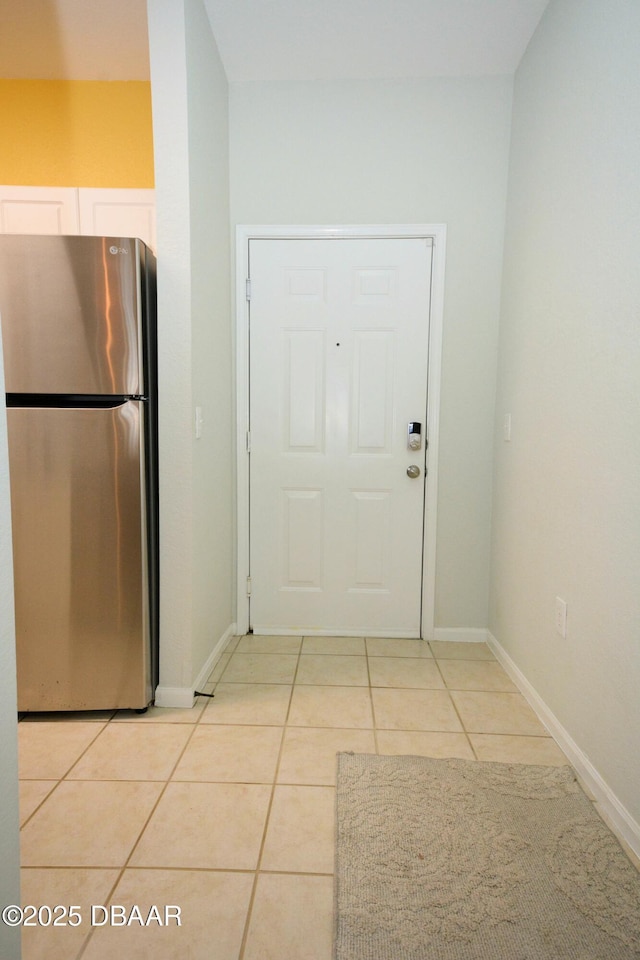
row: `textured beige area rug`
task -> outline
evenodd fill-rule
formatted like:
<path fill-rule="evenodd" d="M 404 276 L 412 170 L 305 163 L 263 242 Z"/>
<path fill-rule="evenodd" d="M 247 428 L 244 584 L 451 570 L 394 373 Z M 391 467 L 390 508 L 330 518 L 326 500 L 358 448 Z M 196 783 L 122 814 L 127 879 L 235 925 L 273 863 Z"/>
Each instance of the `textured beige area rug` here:
<path fill-rule="evenodd" d="M 640 956 L 640 875 L 580 788 L 570 767 L 553 767 L 339 753 L 338 758 L 335 960 L 638 960 Z"/>

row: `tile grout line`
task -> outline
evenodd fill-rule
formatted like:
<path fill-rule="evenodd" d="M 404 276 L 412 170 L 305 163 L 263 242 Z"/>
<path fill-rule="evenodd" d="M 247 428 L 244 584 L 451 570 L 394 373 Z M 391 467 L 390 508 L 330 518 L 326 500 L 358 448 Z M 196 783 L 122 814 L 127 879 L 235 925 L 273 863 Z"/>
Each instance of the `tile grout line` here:
<path fill-rule="evenodd" d="M 367 665 L 367 673 L 369 681 L 369 699 L 373 726 L 372 728 L 376 755 L 379 755 L 378 727 L 377 722 L 373 694 L 373 690 L 371 682 L 370 659 L 369 649 L 367 641 L 367 636 L 364 639 L 365 650 Z"/>
<path fill-rule="evenodd" d="M 466 741 L 471 751 L 474 760 L 479 761 L 479 758 L 474 748 L 469 736 L 469 732 L 467 730 L 454 699 L 451 695 L 451 691 L 448 686 L 446 679 L 440 667 L 439 660 L 435 655 L 435 652 L 430 645 L 430 650 L 434 659 L 434 662 L 444 685 L 444 688 L 447 692 L 452 706 L 459 721 Z"/>
<path fill-rule="evenodd" d="M 23 830 L 45 803 L 59 789 L 61 782 L 74 782 L 72 781 L 67 781 L 67 777 L 94 743 L 96 742 L 102 732 L 106 729 L 112 718 L 112 717 L 100 724 L 96 734 L 71 764 L 64 774 L 60 777 L 56 778 L 50 778 L 57 780 L 56 784 L 46 795 L 20 826 L 20 833 Z M 26 781 L 33 778 L 19 778 L 19 784 L 21 780 Z M 66 720 L 71 724 L 74 720 Z M 85 721 L 89 723 L 95 721 Z M 78 723 L 83 721 L 74 721 Z"/>
<path fill-rule="evenodd" d="M 248 940 L 260 873 L 260 868 L 269 827 L 271 813 L 273 805 L 284 744 L 295 684 L 304 642 L 304 636 L 301 636 L 295 667 L 293 674 L 289 699 L 283 725 L 279 749 L 273 775 L 273 781 L 265 818 L 264 826 L 260 845 L 257 856 L 252 885 L 238 956 L 238 960 L 243 960 Z"/>

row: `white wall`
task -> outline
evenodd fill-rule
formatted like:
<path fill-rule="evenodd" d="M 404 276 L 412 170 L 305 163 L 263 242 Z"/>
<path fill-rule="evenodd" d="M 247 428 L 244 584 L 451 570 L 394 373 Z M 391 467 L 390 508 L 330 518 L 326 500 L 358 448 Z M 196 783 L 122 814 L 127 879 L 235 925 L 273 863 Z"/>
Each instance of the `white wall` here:
<path fill-rule="evenodd" d="M 340 224 L 445 222 L 448 227 L 442 379 L 436 602 L 437 627 L 487 627 L 493 422 L 498 320 L 512 84 L 510 77 L 484 79 L 280 84 L 231 84 L 230 95 L 231 224 Z"/>
<path fill-rule="evenodd" d="M 202 439 L 194 443 L 193 511 L 195 519 L 193 544 L 194 615 L 193 654 L 194 667 L 200 668 L 233 620 L 235 535 L 233 507 L 233 412 L 230 286 L 228 91 L 226 78 L 201 0 L 192 0 L 185 6 L 187 43 L 190 179 L 192 375 L 193 405 L 203 407 Z"/>
<path fill-rule="evenodd" d="M 2 344 L 0 340 L 0 395 L 2 399 L 0 406 L 0 907 L 20 903 L 19 854 L 18 776 L 17 751 L 17 707 L 14 608 L 9 474 L 4 396 L 5 389 L 3 371 Z M 4 960 L 20 960 L 20 931 L 0 923 L 0 957 Z"/>
<path fill-rule="evenodd" d="M 160 429 L 161 589 L 160 689 L 158 702 L 167 705 L 191 686 L 233 620 L 231 580 L 233 565 L 233 543 L 230 523 L 232 459 L 230 449 L 232 394 L 229 380 L 230 352 L 227 103 L 226 81 L 201 0 L 152 0 L 148 3 L 158 226 L 158 289 Z M 203 439 L 195 440 L 194 407 L 202 406 L 204 425 Z"/>
<path fill-rule="evenodd" d="M 640 311 L 640 4 L 626 0 L 552 0 L 516 75 L 498 377 L 490 630 L 632 817 L 640 821 Z M 554 630 L 555 596 L 568 602 L 568 634 L 563 641 Z M 501 439 L 503 416 L 512 414 L 512 441 Z"/>

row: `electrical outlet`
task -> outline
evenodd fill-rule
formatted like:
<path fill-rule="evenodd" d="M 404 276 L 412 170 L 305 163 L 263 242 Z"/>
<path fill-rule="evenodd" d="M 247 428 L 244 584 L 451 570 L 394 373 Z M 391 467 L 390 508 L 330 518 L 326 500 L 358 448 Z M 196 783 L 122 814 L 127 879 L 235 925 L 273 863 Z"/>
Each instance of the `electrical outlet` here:
<path fill-rule="evenodd" d="M 562 638 L 566 638 L 567 628 L 567 605 L 566 601 L 559 597 L 556 597 L 555 604 L 555 619 L 556 631 Z"/>
<path fill-rule="evenodd" d="M 511 413 L 504 415 L 503 426 L 503 439 L 506 443 L 511 441 Z"/>

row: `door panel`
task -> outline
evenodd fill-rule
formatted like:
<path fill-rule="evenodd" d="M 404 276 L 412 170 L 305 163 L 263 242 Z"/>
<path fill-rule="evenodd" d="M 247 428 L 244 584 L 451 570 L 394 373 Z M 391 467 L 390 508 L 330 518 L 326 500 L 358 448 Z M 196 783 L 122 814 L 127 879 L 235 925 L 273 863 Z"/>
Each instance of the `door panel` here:
<path fill-rule="evenodd" d="M 286 331 L 284 335 L 285 373 L 286 388 L 284 392 L 285 406 L 283 421 L 285 432 L 283 451 L 292 452 L 322 452 L 324 445 L 324 400 L 325 392 L 323 358 L 324 354 L 324 337 L 321 331 Z"/>
<path fill-rule="evenodd" d="M 324 530 L 323 490 L 283 490 L 282 508 L 283 506 L 282 529 L 285 548 L 283 552 L 284 567 L 282 578 L 282 587 L 289 590 L 322 588 L 322 570 Z"/>
<path fill-rule="evenodd" d="M 250 303 L 251 549 L 251 625 L 256 632 L 322 631 L 333 634 L 374 632 L 402 636 L 420 636 L 425 453 L 408 450 L 407 422 L 426 422 L 428 333 L 432 245 L 428 239 L 250 240 L 251 299 Z M 405 471 L 410 464 L 420 465 L 420 478 L 411 480 Z"/>
<path fill-rule="evenodd" d="M 351 554 L 352 574 L 349 591 L 376 590 L 388 590 L 389 578 L 386 549 L 390 539 L 389 532 L 391 498 L 390 491 L 352 491 L 352 507 L 354 516 L 352 521 L 353 539 L 350 546 Z"/>
<path fill-rule="evenodd" d="M 393 365 L 394 341 L 393 334 L 386 332 L 368 331 L 355 334 L 352 381 L 353 395 L 351 402 L 352 417 L 350 451 L 355 454 L 392 454 L 393 406 Z"/>

